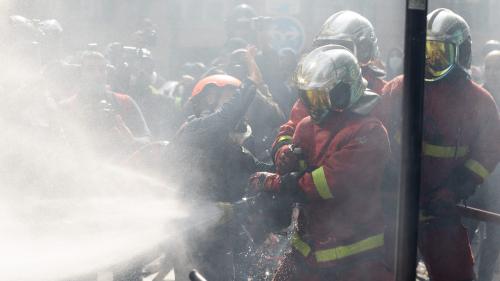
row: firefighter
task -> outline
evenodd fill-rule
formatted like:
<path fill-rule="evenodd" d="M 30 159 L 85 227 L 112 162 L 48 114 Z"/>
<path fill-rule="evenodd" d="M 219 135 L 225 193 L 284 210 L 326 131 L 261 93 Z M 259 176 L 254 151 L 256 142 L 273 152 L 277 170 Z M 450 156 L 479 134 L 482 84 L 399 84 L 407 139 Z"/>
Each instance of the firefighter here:
<path fill-rule="evenodd" d="M 487 91 L 471 81 L 469 71 L 471 64 L 471 39 L 469 26 L 462 17 L 447 9 L 440 8 L 430 13 L 427 18 L 427 29 L 423 137 L 421 200 L 421 214 L 419 232 L 419 249 L 428 270 L 430 277 L 433 281 L 465 281 L 474 279 L 473 261 L 467 235 L 454 206 L 460 201 L 465 200 L 475 192 L 477 186 L 483 182 L 495 168 L 500 156 L 500 125 L 498 112 L 492 97 Z M 401 122 L 400 113 L 403 85 L 403 77 L 399 76 L 392 81 L 385 87 L 380 106 L 376 114 L 387 127 L 393 148 L 392 163 L 397 168 L 400 164 L 400 134 Z"/>
<path fill-rule="evenodd" d="M 341 11 L 334 14 L 327 19 L 313 42 L 313 46 L 317 47 L 327 44 L 336 44 L 341 45 L 351 50 L 356 56 L 361 67 L 363 77 L 368 83 L 367 87 L 376 93 L 380 93 L 385 83 L 380 77 L 384 75 L 382 71 L 375 67 L 373 63 L 377 59 L 378 53 L 378 49 L 377 38 L 372 24 L 364 17 L 352 11 Z M 289 172 L 290 168 L 288 163 L 294 163 L 294 156 L 288 147 L 294 132 L 296 126 L 303 118 L 307 116 L 307 110 L 299 98 L 293 107 L 288 122 L 282 125 L 272 147 L 272 156 L 278 172 L 283 173 Z"/>
<path fill-rule="evenodd" d="M 301 149 L 302 160 L 294 163 L 294 171 L 286 174 L 256 173 L 250 178 L 250 183 L 254 190 L 278 193 L 291 193 L 304 203 L 297 220 L 299 227 L 292 240 L 292 251 L 287 254 L 274 279 L 278 280 L 392 280 L 392 275 L 387 269 L 384 262 L 383 248 L 384 242 L 380 190 L 384 164 L 390 153 L 387 132 L 380 121 L 369 115 L 379 98 L 377 94 L 366 91 L 360 68 L 356 59 L 346 48 L 336 45 L 325 45 L 314 50 L 300 60 L 296 73 L 296 80 L 301 101 L 306 105 L 309 116 L 300 121 L 295 131 L 292 141 L 292 147 Z"/>

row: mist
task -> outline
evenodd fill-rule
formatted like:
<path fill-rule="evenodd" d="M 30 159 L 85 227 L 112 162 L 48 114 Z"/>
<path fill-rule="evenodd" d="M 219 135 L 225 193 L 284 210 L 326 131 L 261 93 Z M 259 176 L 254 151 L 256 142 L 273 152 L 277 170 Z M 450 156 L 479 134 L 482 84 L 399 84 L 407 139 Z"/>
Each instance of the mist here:
<path fill-rule="evenodd" d="M 382 86 L 403 74 L 405 18 L 405 1 L 331 0 L 94 0 L 80 1 L 58 0 L 0 0 L 0 276 L 0 280 L 42 281 L 97 280 L 100 274 L 119 273 L 132 269 L 139 271 L 138 279 L 103 278 L 121 281 L 138 281 L 151 274 L 144 268 L 149 262 L 161 260 L 162 271 L 176 270 L 176 280 L 188 280 L 174 267 L 211 265 L 213 271 L 230 272 L 238 280 L 269 281 L 290 248 L 302 204 L 296 204 L 292 219 L 278 230 L 268 231 L 269 217 L 250 216 L 248 209 L 238 213 L 241 201 L 248 204 L 249 177 L 256 172 L 276 173 L 275 142 L 282 125 L 290 121 L 295 102 L 300 100 L 300 90 L 294 80 L 297 62 L 313 49 L 313 41 L 328 17 L 341 10 L 352 10 L 370 20 L 376 34 L 372 59 L 363 67 L 370 66 L 381 83 L 378 95 L 387 90 Z M 229 142 L 224 138 L 205 139 L 202 133 L 177 143 L 185 125 L 213 108 L 198 112 L 194 97 L 194 86 L 202 79 L 215 74 L 229 74 L 243 81 L 252 75 L 252 67 L 258 69 L 258 90 L 252 104 L 237 116 L 240 120 L 231 133 L 237 141 Z M 485 41 L 499 39 L 500 1 L 473 1 L 429 0 L 429 12 L 443 6 L 461 15 L 470 25 L 472 41 L 471 77 L 479 87 L 485 86 Z M 475 195 L 464 201 L 478 207 L 498 211 L 500 195 L 486 192 L 497 188 L 500 181 L 497 167 Z M 497 232 L 487 232 L 485 224 L 464 219 L 476 261 L 476 273 L 480 271 L 480 245 L 489 238 L 489 245 L 500 245 Z M 106 75 L 101 89 L 107 95 L 91 101 L 77 99 L 100 71 Z M 402 165 L 396 140 L 399 127 L 390 129 L 385 123 L 391 145 L 395 179 Z M 225 263 L 225 259 L 202 251 L 222 252 L 226 244 L 235 243 L 229 233 L 245 241 L 231 250 L 232 267 L 214 266 Z M 233 7 L 244 3 L 249 4 L 255 14 L 245 22 L 231 22 Z M 397 201 L 394 188 L 391 202 L 381 206 L 395 219 Z M 84 57 L 90 54 L 106 63 L 90 65 L 90 74 L 85 72 Z M 133 99 L 124 108 L 135 110 L 129 120 L 115 95 Z M 428 271 L 419 256 L 418 272 L 420 280 L 428 280 Z M 262 216 L 264 207 L 241 204 Z M 432 126 L 432 139 L 442 140 L 441 132 Z M 500 96 L 500 82 L 491 92 L 497 100 Z M 400 108 L 393 108 L 395 121 L 401 119 Z M 228 212 L 241 221 L 227 222 Z M 266 233 L 255 234 L 261 227 Z M 385 224 L 395 228 L 395 221 Z M 142 121 L 148 129 L 141 131 Z M 498 268 L 498 258 L 492 266 Z"/>

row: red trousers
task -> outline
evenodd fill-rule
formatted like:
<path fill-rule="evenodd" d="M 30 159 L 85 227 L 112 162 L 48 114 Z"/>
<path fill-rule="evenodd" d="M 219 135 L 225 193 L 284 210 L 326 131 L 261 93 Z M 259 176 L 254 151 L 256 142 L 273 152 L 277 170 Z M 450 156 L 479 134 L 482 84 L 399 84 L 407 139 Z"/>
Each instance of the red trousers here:
<path fill-rule="evenodd" d="M 388 270 L 382 259 L 378 260 L 366 260 L 353 263 L 341 270 L 324 268 L 320 269 L 310 267 L 306 265 L 304 259 L 294 252 L 287 255 L 278 269 L 274 278 L 273 281 L 393 281 L 394 279 L 393 275 Z"/>
<path fill-rule="evenodd" d="M 459 218 L 451 219 L 436 219 L 420 224 L 419 237 L 419 249 L 428 270 L 431 280 L 436 281 L 466 281 L 474 279 L 473 263 L 474 263 L 466 230 L 462 225 Z"/>

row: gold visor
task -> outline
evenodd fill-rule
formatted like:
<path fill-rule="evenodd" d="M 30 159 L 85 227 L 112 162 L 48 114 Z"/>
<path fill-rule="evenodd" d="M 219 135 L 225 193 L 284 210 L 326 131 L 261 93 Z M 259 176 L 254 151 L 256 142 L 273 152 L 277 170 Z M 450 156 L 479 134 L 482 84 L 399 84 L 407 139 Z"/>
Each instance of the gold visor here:
<path fill-rule="evenodd" d="M 457 59 L 457 49 L 455 44 L 440 41 L 426 40 L 426 62 L 425 81 L 435 81 L 440 79 L 444 77 L 447 73 L 451 71 L 455 64 Z"/>
<path fill-rule="evenodd" d="M 331 106 L 330 98 L 329 95 L 329 91 L 324 90 L 320 89 L 316 89 L 312 90 L 306 90 L 300 91 L 300 98 L 307 108 L 313 120 L 319 122 L 329 113 Z"/>

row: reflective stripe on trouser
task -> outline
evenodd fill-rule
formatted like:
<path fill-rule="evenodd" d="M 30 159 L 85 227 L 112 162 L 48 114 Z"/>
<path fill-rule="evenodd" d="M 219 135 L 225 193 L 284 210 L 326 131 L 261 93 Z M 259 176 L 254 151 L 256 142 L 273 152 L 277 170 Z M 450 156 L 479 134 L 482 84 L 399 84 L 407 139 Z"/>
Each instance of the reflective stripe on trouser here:
<path fill-rule="evenodd" d="M 483 179 L 483 180 L 487 178 L 490 174 L 490 173 L 482 164 L 475 160 L 470 159 L 466 161 L 465 166 L 467 168 Z"/>
<path fill-rule="evenodd" d="M 333 248 L 314 251 L 314 255 L 317 262 L 328 262 L 335 261 L 340 259 L 349 257 L 360 253 L 378 248 L 384 246 L 384 234 L 379 234 L 365 239 L 355 243 L 348 245 L 341 246 Z M 307 257 L 312 251 L 311 247 L 305 242 L 300 238 L 298 234 L 294 234 L 292 241 L 292 246 L 299 252 L 304 256 Z"/>
<path fill-rule="evenodd" d="M 325 199 L 329 199 L 333 198 L 333 196 L 328 185 L 323 166 L 321 166 L 312 172 L 312 178 L 317 191 L 321 198 Z"/>

